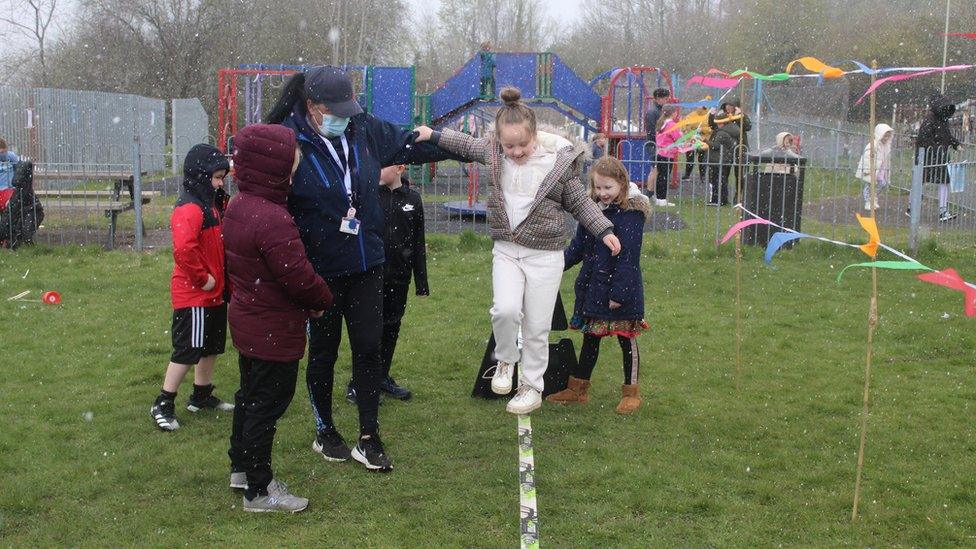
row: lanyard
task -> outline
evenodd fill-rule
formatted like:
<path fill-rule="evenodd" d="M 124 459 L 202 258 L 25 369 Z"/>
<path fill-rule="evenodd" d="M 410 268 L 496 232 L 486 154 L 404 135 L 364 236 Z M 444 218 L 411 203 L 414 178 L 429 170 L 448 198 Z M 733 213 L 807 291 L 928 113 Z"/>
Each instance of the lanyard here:
<path fill-rule="evenodd" d="M 342 134 L 341 141 L 344 155 L 346 160 L 344 173 L 343 175 L 346 192 L 348 197 L 352 200 L 352 183 L 351 176 L 352 164 L 350 160 L 349 147 L 346 137 Z M 342 168 L 343 164 L 336 150 L 331 143 L 329 139 L 322 137 L 322 139 L 333 158 L 336 164 L 338 170 Z"/>

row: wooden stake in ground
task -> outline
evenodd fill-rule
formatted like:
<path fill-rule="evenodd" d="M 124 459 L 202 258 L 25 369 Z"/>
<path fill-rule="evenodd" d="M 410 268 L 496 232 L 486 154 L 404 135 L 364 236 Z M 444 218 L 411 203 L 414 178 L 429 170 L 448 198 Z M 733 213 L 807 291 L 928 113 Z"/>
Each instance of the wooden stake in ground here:
<path fill-rule="evenodd" d="M 870 374 L 873 352 L 873 338 L 878 319 L 877 306 L 877 269 L 872 267 L 872 289 L 869 308 L 866 358 L 861 423 L 860 443 L 857 461 L 855 489 L 852 512 L 852 522 L 858 518 L 858 514 L 865 447 L 866 447 L 867 423 L 869 407 L 869 390 Z M 876 186 L 876 165 L 877 167 L 875 136 L 876 114 L 876 94 L 872 91 L 870 101 L 869 156 L 869 186 L 870 218 L 875 219 L 875 204 L 877 199 Z M 877 70 L 877 60 L 872 60 L 872 68 Z M 874 84 L 876 77 L 873 73 L 870 82 Z"/>
<path fill-rule="evenodd" d="M 735 382 L 737 392 L 741 386 L 741 352 L 742 330 L 741 307 L 741 292 L 742 232 L 738 231 L 735 237 L 736 269 L 736 339 L 735 343 L 736 351 Z M 744 173 L 743 166 L 745 146 L 744 141 L 744 112 L 739 121 L 739 141 L 737 146 L 736 187 L 736 202 L 742 202 L 744 197 L 744 190 L 742 180 Z M 744 87 L 739 81 L 739 104 L 741 109 L 744 102 Z M 740 210 L 740 222 L 743 218 L 745 213 Z"/>

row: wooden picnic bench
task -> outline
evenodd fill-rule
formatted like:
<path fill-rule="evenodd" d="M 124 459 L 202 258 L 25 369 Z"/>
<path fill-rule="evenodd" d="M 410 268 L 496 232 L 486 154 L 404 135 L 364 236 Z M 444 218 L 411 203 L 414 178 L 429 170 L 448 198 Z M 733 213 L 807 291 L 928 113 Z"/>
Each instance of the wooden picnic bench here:
<path fill-rule="evenodd" d="M 43 201 L 44 197 L 57 199 L 48 205 L 56 209 L 82 211 L 101 210 L 109 221 L 109 229 L 106 248 L 110 250 L 115 247 L 118 214 L 135 209 L 135 201 L 132 171 L 123 170 L 81 171 L 46 169 L 42 166 L 36 166 L 34 172 L 34 181 L 83 180 L 114 180 L 114 188 L 110 190 L 60 189 L 35 189 L 34 193 Z M 159 195 L 158 191 L 142 191 L 140 197 L 141 206 L 150 203 L 152 198 Z M 124 200 L 122 196 L 123 189 L 128 190 L 129 200 Z M 137 230 L 144 231 L 144 227 L 137 227 Z"/>

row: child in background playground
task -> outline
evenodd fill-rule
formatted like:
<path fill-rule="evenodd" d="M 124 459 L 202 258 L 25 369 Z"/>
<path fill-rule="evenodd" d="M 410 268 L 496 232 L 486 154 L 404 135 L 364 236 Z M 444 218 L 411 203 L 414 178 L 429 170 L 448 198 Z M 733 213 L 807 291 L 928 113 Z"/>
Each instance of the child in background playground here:
<path fill-rule="evenodd" d="M 213 395 L 212 375 L 217 355 L 223 354 L 226 340 L 227 306 L 224 299 L 225 279 L 225 258 L 220 214 L 215 205 L 215 196 L 229 170 L 228 160 L 217 148 L 206 144 L 197 144 L 189 151 L 184 162 L 184 176 L 183 187 L 171 217 L 174 264 L 171 280 L 171 289 L 173 313 L 172 330 L 173 351 L 161 391 L 149 412 L 158 428 L 165 431 L 174 431 L 180 427 L 175 415 L 175 400 L 179 386 L 190 368 L 194 365 L 194 388 L 186 409 L 194 413 L 204 409 L 231 411 L 234 407 Z"/>
<path fill-rule="evenodd" d="M 566 269 L 583 262 L 575 284 L 576 299 L 570 327 L 583 331 L 583 341 L 577 368 L 569 378 L 567 389 L 548 396 L 547 401 L 563 404 L 587 402 L 591 375 L 598 358 L 602 337 L 616 335 L 623 354 L 624 381 L 621 400 L 616 409 L 616 413 L 625 414 L 635 411 L 641 403 L 639 395 L 639 354 L 636 337 L 645 328 L 643 286 L 639 262 L 644 224 L 650 208 L 648 199 L 629 181 L 627 169 L 615 157 L 605 157 L 595 163 L 589 173 L 590 197 L 601 206 L 604 214 L 613 224 L 615 233 L 621 241 L 621 252 L 615 259 L 580 227 L 570 245 L 563 253 Z"/>
<path fill-rule="evenodd" d="M 876 176 L 876 195 L 872 205 L 870 194 L 871 168 L 871 143 L 866 144 L 856 169 L 855 176 L 864 182 L 862 193 L 864 201 L 864 210 L 879 209 L 878 195 L 888 186 L 890 179 L 890 163 L 893 135 L 893 130 L 888 124 L 880 123 L 874 128 L 874 151 L 876 151 L 876 159 L 874 165 Z"/>
<path fill-rule="evenodd" d="M 675 147 L 668 149 L 682 134 L 676 124 L 679 112 L 676 106 L 668 105 L 662 108 L 662 113 L 657 122 L 656 129 L 656 159 L 655 164 L 657 171 L 655 186 L 655 205 L 660 206 L 675 206 L 667 200 L 668 185 L 674 163 L 679 153 Z"/>
<path fill-rule="evenodd" d="M 417 127 L 418 141 L 429 140 L 446 150 L 487 165 L 490 169 L 492 186 L 487 205 L 491 236 L 494 240 L 492 273 L 493 303 L 491 314 L 498 361 L 490 386 L 495 394 L 508 394 L 512 388 L 515 362 L 520 362 L 520 382 L 516 396 L 506 406 L 512 414 L 527 414 L 541 406 L 544 374 L 548 364 L 548 337 L 563 269 L 565 212 L 569 211 L 585 229 L 598 238 L 616 255 L 621 249 L 611 223 L 589 197 L 580 180 L 584 151 L 557 135 L 537 131 L 535 112 L 520 100 L 520 90 L 508 86 L 499 94 L 504 104 L 496 113 L 495 135 L 478 139 L 449 129 L 440 134 L 427 127 Z M 520 327 L 524 338 L 521 354 L 516 344 Z"/>
<path fill-rule="evenodd" d="M 598 160 L 607 154 L 607 149 L 608 145 L 606 135 L 602 133 L 596 133 L 592 135 L 590 144 L 592 157 L 592 160 Z"/>
<path fill-rule="evenodd" d="M 390 374 L 392 362 L 407 301 L 410 282 L 414 280 L 416 297 L 430 296 L 427 274 L 424 213 L 421 195 L 410 187 L 409 181 L 403 176 L 406 166 L 400 164 L 383 168 L 380 173 L 378 195 L 384 218 L 384 251 L 385 255 L 384 272 L 382 355 L 383 378 L 380 383 L 380 390 L 393 398 L 406 401 L 413 397 L 410 390 L 398 384 Z M 347 399 L 354 404 L 357 397 L 351 379 L 347 387 Z"/>
<path fill-rule="evenodd" d="M 229 312 L 232 340 L 239 354 L 240 387 L 236 394 L 229 454 L 231 462 L 230 487 L 244 489 L 243 510 L 251 512 L 287 511 L 296 512 L 305 509 L 309 500 L 289 494 L 284 484 L 274 478 L 271 463 L 277 421 L 283 416 L 294 396 L 300 360 L 304 355 L 306 344 L 306 321 L 320 316 L 333 303 L 330 289 L 309 262 L 297 228 L 287 209 L 291 178 L 298 166 L 301 154 L 293 131 L 280 125 L 253 124 L 240 129 L 234 140 L 235 179 L 240 192 L 228 206 L 224 227 L 228 270 L 233 288 Z"/>

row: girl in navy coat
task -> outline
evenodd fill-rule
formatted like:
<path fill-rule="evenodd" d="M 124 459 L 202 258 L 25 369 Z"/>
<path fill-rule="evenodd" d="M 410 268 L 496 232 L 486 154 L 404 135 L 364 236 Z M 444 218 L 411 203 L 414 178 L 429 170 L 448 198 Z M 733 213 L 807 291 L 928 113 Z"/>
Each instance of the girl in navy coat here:
<path fill-rule="evenodd" d="M 636 337 L 645 328 L 643 286 L 639 262 L 645 218 L 649 213 L 649 201 L 629 180 L 628 171 L 618 159 L 609 156 L 598 159 L 589 172 L 590 197 L 602 207 L 605 216 L 613 223 L 614 233 L 621 242 L 621 252 L 615 257 L 590 234 L 581 227 L 564 253 L 566 270 L 582 261 L 582 266 L 575 283 L 576 300 L 571 325 L 584 333 L 577 370 L 569 379 L 567 389 L 549 396 L 547 400 L 556 403 L 587 403 L 591 375 L 598 358 L 600 342 L 603 337 L 616 335 L 623 353 L 624 383 L 622 387 L 622 398 L 616 409 L 617 413 L 629 414 L 639 407 L 639 354 Z"/>

